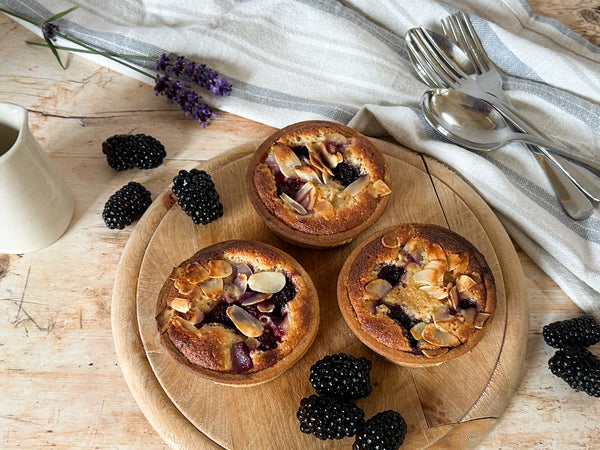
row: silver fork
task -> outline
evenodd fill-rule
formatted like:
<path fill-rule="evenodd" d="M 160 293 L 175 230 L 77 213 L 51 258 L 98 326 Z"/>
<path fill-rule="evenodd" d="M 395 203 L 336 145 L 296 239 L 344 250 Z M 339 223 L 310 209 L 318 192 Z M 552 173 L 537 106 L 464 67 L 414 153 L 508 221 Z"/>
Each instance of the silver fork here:
<path fill-rule="evenodd" d="M 500 110 L 505 111 L 498 98 L 484 91 L 480 85 L 445 55 L 426 30 L 422 28 L 413 28 L 406 34 L 406 42 L 409 53 L 415 63 L 417 70 L 426 83 L 438 87 L 451 87 L 474 96 L 485 99 Z M 568 171 L 551 155 L 544 149 L 540 148 L 540 153 L 536 153 L 541 164 L 554 188 L 563 207 L 569 216 L 577 220 L 589 217 L 593 212 L 593 206 L 576 181 Z M 521 122 L 518 118 L 511 122 Z M 510 114 L 504 114 L 507 119 Z M 523 130 L 527 129 L 524 125 Z"/>
<path fill-rule="evenodd" d="M 468 16 L 464 12 L 460 11 L 442 19 L 442 25 L 445 35 L 469 54 L 475 73 L 476 81 L 485 92 L 498 98 L 501 103 L 509 108 L 515 109 L 510 100 L 505 94 L 500 69 L 490 60 Z M 596 202 L 600 201 L 600 179 L 584 168 L 559 155 L 555 155 L 556 159 L 575 176 L 578 184 L 590 198 Z M 554 143 L 559 143 L 554 138 L 536 129 L 532 132 Z M 599 166 L 592 161 L 587 160 L 582 162 L 600 171 Z M 539 147 L 535 145 L 527 145 L 533 151 L 539 151 Z"/>

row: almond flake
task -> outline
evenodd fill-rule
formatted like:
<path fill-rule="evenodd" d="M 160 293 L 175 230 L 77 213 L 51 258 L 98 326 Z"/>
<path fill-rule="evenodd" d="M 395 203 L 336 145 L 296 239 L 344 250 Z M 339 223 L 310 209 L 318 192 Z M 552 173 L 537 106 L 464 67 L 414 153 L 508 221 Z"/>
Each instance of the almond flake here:
<path fill-rule="evenodd" d="M 201 265 L 197 262 L 194 262 L 188 266 L 185 271 L 185 276 L 188 282 L 193 284 L 197 284 L 202 282 L 209 278 L 208 271 Z"/>
<path fill-rule="evenodd" d="M 467 275 L 460 275 L 456 280 L 456 285 L 459 293 L 462 292 L 466 291 L 476 284 L 476 283 L 472 278 Z"/>
<path fill-rule="evenodd" d="M 296 172 L 295 167 L 301 165 L 301 161 L 291 148 L 284 144 L 280 143 L 275 143 L 272 147 L 273 156 L 281 171 L 284 176 L 288 178 L 292 178 L 296 177 Z"/>
<path fill-rule="evenodd" d="M 443 261 L 444 265 L 444 270 L 446 263 L 447 259 L 444 251 L 440 245 L 436 243 L 431 244 L 425 248 L 428 260 L 432 261 L 436 260 Z"/>
<path fill-rule="evenodd" d="M 225 278 L 232 274 L 233 268 L 227 261 L 218 259 L 216 260 L 212 260 L 207 263 L 209 275 L 212 278 Z"/>
<path fill-rule="evenodd" d="M 371 187 L 371 191 L 374 195 L 376 197 L 383 197 L 388 195 L 391 194 L 391 190 L 386 183 L 382 180 L 378 180 L 373 183 Z"/>
<path fill-rule="evenodd" d="M 449 352 L 450 348 L 440 348 L 436 349 L 422 349 L 422 354 L 429 358 L 433 358 L 437 357 L 442 356 Z"/>
<path fill-rule="evenodd" d="M 449 296 L 450 304 L 454 309 L 458 309 L 459 308 L 459 304 L 460 302 L 458 294 L 458 290 L 456 286 L 452 286 L 449 290 Z"/>
<path fill-rule="evenodd" d="M 170 301 L 169 305 L 172 309 L 177 311 L 181 313 L 187 313 L 189 310 L 189 300 L 186 298 L 179 297 L 175 297 Z"/>
<path fill-rule="evenodd" d="M 191 308 L 189 312 L 189 321 L 195 325 L 197 325 L 200 323 L 204 320 L 204 313 L 198 309 L 196 308 Z"/>
<path fill-rule="evenodd" d="M 467 308 L 469 309 L 462 310 L 462 315 L 464 318 L 464 323 L 467 325 L 472 325 L 474 322 L 475 318 L 477 314 L 477 310 L 474 308 Z"/>
<path fill-rule="evenodd" d="M 257 306 L 258 311 L 262 312 L 263 313 L 271 313 L 274 311 L 275 307 L 276 306 L 272 303 L 268 302 L 262 302 L 264 303 L 259 303 Z"/>
<path fill-rule="evenodd" d="M 241 297 L 246 291 L 247 287 L 247 281 L 248 277 L 246 274 L 242 273 L 238 273 L 232 282 L 232 286 L 234 287 L 235 293 L 234 297 L 236 298 L 236 299 Z"/>
<path fill-rule="evenodd" d="M 438 272 L 432 269 L 423 269 L 413 274 L 413 281 L 417 284 L 433 286 L 437 284 L 438 276 Z"/>
<path fill-rule="evenodd" d="M 484 325 L 484 324 L 491 315 L 491 314 L 483 312 L 479 312 L 475 317 L 473 322 L 476 329 L 482 329 Z"/>
<path fill-rule="evenodd" d="M 283 192 L 280 196 L 280 197 L 284 204 L 285 204 L 295 211 L 297 213 L 301 215 L 305 215 L 308 213 L 307 212 L 306 208 L 284 193 Z"/>
<path fill-rule="evenodd" d="M 309 151 L 309 160 L 312 166 L 316 168 L 323 173 L 327 173 L 333 177 L 333 173 L 329 166 L 325 163 L 321 157 L 321 152 L 318 146 L 308 142 L 307 147 Z"/>
<path fill-rule="evenodd" d="M 240 332 L 246 336 L 255 338 L 261 336 L 264 331 L 264 326 L 260 321 L 238 305 L 232 305 L 227 308 L 226 313 Z"/>
<path fill-rule="evenodd" d="M 302 165 L 295 167 L 296 173 L 299 178 L 305 181 L 309 181 L 315 183 L 320 184 L 321 180 L 319 176 L 315 170 L 308 166 Z"/>
<path fill-rule="evenodd" d="M 173 309 L 167 308 L 161 312 L 156 318 L 159 331 L 160 334 L 164 333 L 168 327 L 174 315 L 175 314 Z"/>
<path fill-rule="evenodd" d="M 430 297 L 441 300 L 447 297 L 448 297 L 448 289 L 442 286 L 434 286 L 424 285 L 426 286 L 421 286 L 419 289 L 423 291 L 429 295 Z"/>
<path fill-rule="evenodd" d="M 247 298 L 242 301 L 240 305 L 247 306 L 257 304 L 262 302 L 270 298 L 272 294 L 268 294 L 258 292 L 251 295 Z"/>
<path fill-rule="evenodd" d="M 377 278 L 368 283 L 365 287 L 365 291 L 371 298 L 376 299 L 380 299 L 384 297 L 388 293 L 393 289 L 392 285 L 388 281 L 383 279 Z"/>
<path fill-rule="evenodd" d="M 314 213 L 321 216 L 327 220 L 329 220 L 335 216 L 335 209 L 332 203 L 326 200 L 321 200 L 314 205 Z"/>
<path fill-rule="evenodd" d="M 192 333 L 196 334 L 198 333 L 198 329 L 194 326 L 194 324 L 190 322 L 179 316 L 176 315 L 172 317 L 171 322 L 173 325 L 177 327 L 185 330 Z"/>
<path fill-rule="evenodd" d="M 286 276 L 280 272 L 264 271 L 266 272 L 258 272 L 251 275 L 248 280 L 248 286 L 253 290 L 257 292 L 272 294 L 280 291 L 286 285 Z"/>
<path fill-rule="evenodd" d="M 210 299 L 218 299 L 222 295 L 224 286 L 222 278 L 210 278 L 199 285 L 204 295 Z"/>
<path fill-rule="evenodd" d="M 465 254 L 458 254 L 452 253 L 447 255 L 448 270 L 454 273 L 463 273 L 467 271 L 468 265 L 468 256 Z"/>
<path fill-rule="evenodd" d="M 423 331 L 428 323 L 422 322 L 418 322 L 420 323 L 415 324 L 410 330 L 411 335 L 418 341 L 422 339 L 423 339 Z"/>
<path fill-rule="evenodd" d="M 387 233 L 383 236 L 381 241 L 383 246 L 387 248 L 399 248 L 401 244 L 400 239 L 400 237 L 397 230 L 394 230 Z"/>
<path fill-rule="evenodd" d="M 434 323 L 430 323 L 424 328 L 423 333 L 423 339 L 431 344 L 435 345 L 439 347 L 455 347 L 461 344 L 460 340 L 453 334 L 440 330 L 436 327 Z"/>
<path fill-rule="evenodd" d="M 365 189 L 368 184 L 370 180 L 368 175 L 361 175 L 356 180 L 351 183 L 343 190 L 343 194 L 353 196 L 357 195 Z"/>
<path fill-rule="evenodd" d="M 195 284 L 189 282 L 184 276 L 180 276 L 174 283 L 174 287 L 178 290 L 180 294 L 185 295 L 189 294 L 194 290 L 195 286 Z"/>
<path fill-rule="evenodd" d="M 435 310 L 433 314 L 433 319 L 436 324 L 439 322 L 446 322 L 452 320 L 453 316 L 452 316 L 447 308 L 442 307 Z"/>

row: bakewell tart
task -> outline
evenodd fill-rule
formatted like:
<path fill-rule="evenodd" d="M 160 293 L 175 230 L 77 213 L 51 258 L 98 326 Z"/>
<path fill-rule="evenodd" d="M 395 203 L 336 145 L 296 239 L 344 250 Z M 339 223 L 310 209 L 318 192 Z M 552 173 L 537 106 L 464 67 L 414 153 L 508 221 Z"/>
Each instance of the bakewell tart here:
<path fill-rule="evenodd" d="M 247 174 L 247 183 L 249 199 L 257 212 L 271 230 L 284 239 L 297 245 L 312 248 L 327 248 L 345 244 L 374 223 L 384 211 L 391 193 L 389 169 L 383 156 L 369 139 L 347 126 L 327 121 L 307 121 L 291 125 L 276 132 L 261 144 L 251 159 Z"/>
<path fill-rule="evenodd" d="M 353 251 L 343 266 L 338 279 L 337 293 L 340 310 L 350 328 L 364 344 L 396 364 L 413 367 L 436 365 L 470 351 L 481 339 L 491 320 L 496 305 L 496 292 L 494 278 L 484 256 L 465 238 L 447 229 L 432 224 L 405 224 L 380 231 L 363 242 Z"/>
<path fill-rule="evenodd" d="M 297 261 L 279 249 L 263 243 L 252 241 L 232 240 L 218 243 L 202 249 L 173 269 L 158 297 L 156 321 L 162 345 L 175 360 L 196 374 L 221 384 L 241 386 L 259 384 L 273 379 L 291 367 L 308 349 L 316 336 L 319 320 L 319 307 L 317 293 L 309 276 Z"/>

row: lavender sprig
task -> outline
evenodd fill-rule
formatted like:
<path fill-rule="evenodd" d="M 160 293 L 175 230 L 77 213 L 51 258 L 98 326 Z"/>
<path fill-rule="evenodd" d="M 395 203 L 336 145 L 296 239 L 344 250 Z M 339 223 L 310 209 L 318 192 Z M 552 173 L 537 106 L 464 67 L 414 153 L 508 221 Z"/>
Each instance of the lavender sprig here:
<path fill-rule="evenodd" d="M 150 59 L 149 57 L 137 55 L 123 55 L 97 49 L 60 32 L 60 27 L 52 23 L 80 6 L 76 5 L 51 17 L 40 26 L 46 44 L 25 41 L 30 45 L 45 46 L 51 49 L 61 67 L 65 68 L 56 49 L 100 55 L 151 78 L 155 79 L 154 91 L 156 95 L 165 95 L 168 103 L 177 103 L 181 109 L 194 120 L 199 121 L 205 128 L 206 122 L 218 116 L 201 99 L 199 95 L 192 89 L 190 84 L 187 80 L 171 79 L 170 74 L 177 78 L 183 76 L 217 96 L 229 95 L 232 89 L 231 83 L 216 72 L 205 65 L 197 63 L 182 56 L 176 56 L 174 61 L 164 53 L 158 58 L 156 69 L 160 73 L 154 76 L 134 65 L 127 63 L 126 60 Z M 57 36 L 81 46 L 84 49 L 56 46 Z M 39 26 L 37 23 L 15 12 L 0 7 L 0 11 Z"/>

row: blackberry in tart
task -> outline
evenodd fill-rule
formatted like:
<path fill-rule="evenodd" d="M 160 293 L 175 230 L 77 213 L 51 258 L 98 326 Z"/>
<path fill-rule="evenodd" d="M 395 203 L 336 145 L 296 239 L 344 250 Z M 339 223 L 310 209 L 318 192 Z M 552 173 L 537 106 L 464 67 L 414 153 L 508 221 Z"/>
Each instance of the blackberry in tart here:
<path fill-rule="evenodd" d="M 465 238 L 447 229 L 432 224 L 405 224 L 380 231 L 360 244 L 347 259 L 338 278 L 337 293 L 339 306 L 346 322 L 359 339 L 369 347 L 396 364 L 413 367 L 436 365 L 470 351 L 481 339 L 491 320 L 496 305 L 496 292 L 494 278 L 484 256 Z"/>
<path fill-rule="evenodd" d="M 374 223 L 384 211 L 391 193 L 389 168 L 383 156 L 369 139 L 351 128 L 336 123 L 324 121 L 308 121 L 291 125 L 275 133 L 262 143 L 251 159 L 247 174 L 248 195 L 253 206 L 269 228 L 282 238 L 297 245 L 312 248 L 329 248 L 345 244 Z"/>
<path fill-rule="evenodd" d="M 310 347 L 318 330 L 319 310 L 317 294 L 310 277 L 294 259 L 279 249 L 263 243 L 253 241 L 233 240 L 212 245 L 201 250 L 172 270 L 159 295 L 156 320 L 161 343 L 175 360 L 193 372 L 218 383 L 230 385 L 255 385 L 271 380 L 291 367 Z"/>

